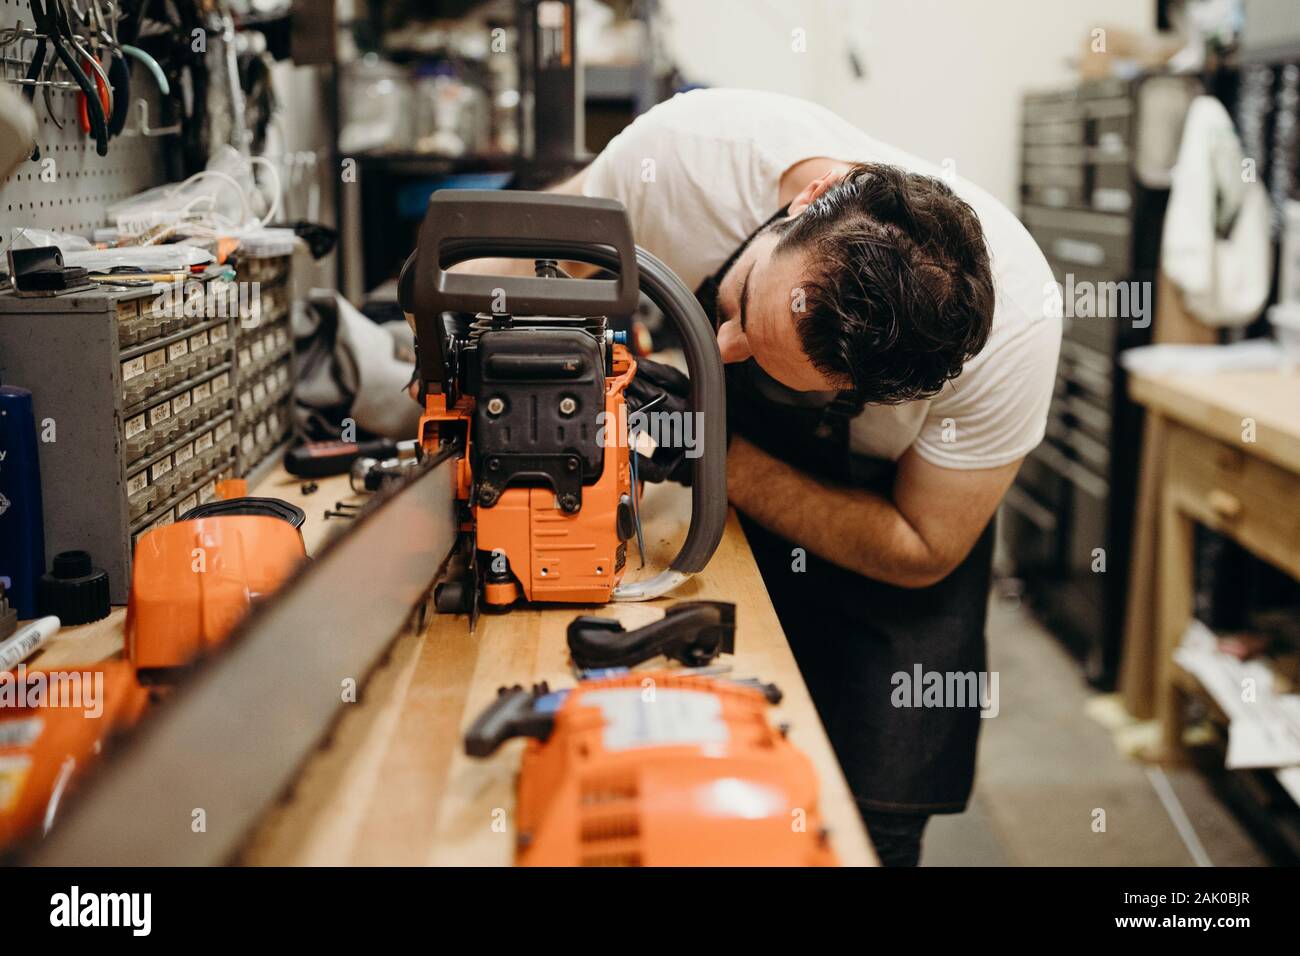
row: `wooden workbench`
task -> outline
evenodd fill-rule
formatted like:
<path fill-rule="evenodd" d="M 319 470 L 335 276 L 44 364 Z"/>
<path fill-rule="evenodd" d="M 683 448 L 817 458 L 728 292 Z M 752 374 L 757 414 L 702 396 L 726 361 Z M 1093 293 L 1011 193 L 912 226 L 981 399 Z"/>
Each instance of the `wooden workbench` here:
<path fill-rule="evenodd" d="M 738 605 L 737 654 L 719 660 L 731 665 L 730 677 L 757 677 L 777 684 L 786 696 L 770 719 L 790 724 L 790 739 L 811 758 L 820 779 L 820 808 L 842 864 L 871 866 L 877 863 L 852 799 L 794 661 L 734 512 L 712 563 L 667 600 L 581 611 L 576 609 L 516 610 L 504 615 L 483 615 L 472 635 L 463 616 L 433 616 L 421 631 L 399 636 L 387 658 L 365 684 L 356 703 L 348 705 L 328 745 L 311 757 L 290 794 L 271 810 L 250 841 L 242 862 L 273 865 L 505 865 L 512 863 L 514 787 L 522 741 L 510 742 L 486 761 L 463 755 L 462 733 L 502 686 L 546 681 L 558 689 L 573 684 L 565 642 L 566 624 L 578 613 L 609 614 L 632 626 L 654 619 L 671 600 L 723 599 Z M 676 486 L 650 486 L 642 505 L 646 523 L 647 569 L 639 575 L 630 554 L 629 581 L 665 565 L 685 533 L 690 493 Z M 303 497 L 298 481 L 277 470 L 254 491 L 295 502 L 307 512 L 304 536 L 309 554 L 346 521 L 322 517 L 337 501 L 356 502 L 344 478 L 322 480 L 316 493 Z M 119 608 L 105 621 L 62 631 L 34 663 L 48 665 L 99 661 L 121 652 L 124 611 Z M 365 569 L 358 569 L 357 587 L 364 587 Z"/>
<path fill-rule="evenodd" d="M 1160 448 L 1145 460 L 1158 462 L 1154 594 L 1133 593 L 1129 601 L 1154 602 L 1154 640 L 1149 648 L 1128 641 L 1125 655 L 1150 653 L 1154 672 L 1154 706 L 1162 728 L 1160 751 L 1151 755 L 1171 760 L 1180 758 L 1184 696 L 1194 678 L 1178 669 L 1172 658 L 1192 615 L 1194 591 L 1194 525 L 1198 522 L 1236 541 L 1248 551 L 1300 580 L 1300 381 L 1300 375 L 1280 372 L 1243 372 L 1206 375 L 1133 375 L 1129 387 L 1133 399 L 1144 406 L 1157 427 L 1146 430 Z"/>

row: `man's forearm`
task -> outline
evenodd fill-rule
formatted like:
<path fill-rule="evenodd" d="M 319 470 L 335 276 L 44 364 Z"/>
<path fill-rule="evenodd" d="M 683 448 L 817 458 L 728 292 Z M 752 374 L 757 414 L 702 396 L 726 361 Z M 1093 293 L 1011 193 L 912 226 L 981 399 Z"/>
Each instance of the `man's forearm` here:
<path fill-rule="evenodd" d="M 927 586 L 942 577 L 947 568 L 891 500 L 872 492 L 823 482 L 775 458 L 736 435 L 728 454 L 728 496 L 732 504 L 763 526 L 823 558 L 862 575 L 904 587 Z"/>

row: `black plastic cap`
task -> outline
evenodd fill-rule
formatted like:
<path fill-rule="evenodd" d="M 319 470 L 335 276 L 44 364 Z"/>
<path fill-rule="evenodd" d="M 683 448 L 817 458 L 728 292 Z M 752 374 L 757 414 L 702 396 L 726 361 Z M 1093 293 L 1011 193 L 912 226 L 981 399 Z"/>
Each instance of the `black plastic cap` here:
<path fill-rule="evenodd" d="M 63 627 L 88 623 L 106 617 L 110 611 L 109 582 L 107 573 L 102 569 L 93 567 L 91 556 L 85 551 L 76 550 L 58 553 L 54 558 L 52 571 L 41 577 L 38 590 L 38 608 L 41 615 L 57 615 Z"/>

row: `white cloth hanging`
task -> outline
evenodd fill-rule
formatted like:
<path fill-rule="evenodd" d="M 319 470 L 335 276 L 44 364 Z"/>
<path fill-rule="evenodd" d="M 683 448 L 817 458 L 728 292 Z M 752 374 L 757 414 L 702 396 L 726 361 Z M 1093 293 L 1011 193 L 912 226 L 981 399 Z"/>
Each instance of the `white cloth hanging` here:
<path fill-rule="evenodd" d="M 1269 204 L 1266 191 L 1254 174 L 1263 157 L 1243 157 L 1241 144 L 1225 107 L 1214 97 L 1202 96 L 1192 102 L 1186 119 L 1162 234 L 1161 269 L 1182 292 L 1186 306 L 1200 320 L 1212 326 L 1243 326 L 1257 318 L 1266 304 L 1272 277 Z"/>

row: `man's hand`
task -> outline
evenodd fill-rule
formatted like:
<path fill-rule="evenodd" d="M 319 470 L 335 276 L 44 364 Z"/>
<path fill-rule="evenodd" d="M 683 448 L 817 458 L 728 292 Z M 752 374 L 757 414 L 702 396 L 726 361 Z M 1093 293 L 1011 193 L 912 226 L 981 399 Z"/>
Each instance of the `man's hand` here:
<path fill-rule="evenodd" d="M 1019 461 L 995 468 L 974 470 L 945 469 L 928 463 L 911 449 L 900 458 L 891 500 L 867 490 L 845 487 L 820 481 L 771 456 L 738 435 L 731 442 L 727 463 L 729 499 L 733 505 L 767 528 L 831 562 L 868 577 L 901 587 L 918 588 L 933 585 L 951 573 L 965 558 L 988 523 L 1019 468 Z"/>
<path fill-rule="evenodd" d="M 625 392 L 630 425 L 642 429 L 649 427 L 652 419 L 645 417 L 659 415 L 666 421 L 690 415 L 690 378 L 671 364 L 638 356 L 636 373 Z M 637 474 L 640 479 L 654 483 L 670 480 L 689 486 L 693 476 L 692 460 L 686 457 L 686 448 L 658 445 L 650 456 L 637 452 Z M 651 433 L 660 438 L 670 437 L 652 428 Z"/>

